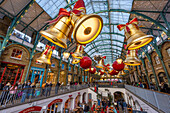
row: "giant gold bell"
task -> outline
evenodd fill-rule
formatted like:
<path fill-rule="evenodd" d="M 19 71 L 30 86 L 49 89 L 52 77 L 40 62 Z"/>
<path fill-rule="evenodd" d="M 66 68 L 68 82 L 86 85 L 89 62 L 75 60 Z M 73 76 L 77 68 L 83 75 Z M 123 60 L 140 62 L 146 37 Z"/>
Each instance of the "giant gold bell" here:
<path fill-rule="evenodd" d="M 126 60 L 124 62 L 125 65 L 131 65 L 132 66 L 141 65 L 141 62 L 138 58 L 136 52 L 136 50 L 130 50 L 130 52 L 131 53 L 127 54 Z"/>
<path fill-rule="evenodd" d="M 51 42 L 63 48 L 67 48 L 67 39 L 70 39 L 71 41 L 72 28 L 73 30 L 71 23 L 71 18 L 67 16 L 64 16 L 62 17 L 56 22 L 52 25 L 46 30 L 44 31 L 40 31 L 40 34 L 45 38 Z"/>
<path fill-rule="evenodd" d="M 71 55 L 75 58 L 83 59 L 81 58 L 83 58 L 83 54 L 84 50 L 83 45 L 77 44 L 77 46 L 75 52 Z"/>
<path fill-rule="evenodd" d="M 82 11 L 82 14 L 79 16 L 78 16 L 73 13 L 72 14 L 71 19 L 72 17 L 71 22 L 74 28 L 73 31 L 73 36 L 77 43 L 81 44 L 85 44 L 89 43 L 95 39 L 96 39 L 98 35 L 99 35 L 101 31 L 103 26 L 103 22 L 102 18 L 98 15 L 94 14 L 90 14 L 86 15 L 85 13 L 85 9 L 83 7 L 82 9 L 78 9 Z"/>
<path fill-rule="evenodd" d="M 36 61 L 42 63 L 51 64 L 51 61 L 50 61 L 52 53 L 52 50 L 56 49 L 55 48 L 53 45 L 52 47 L 47 45 L 46 46 L 46 47 L 44 51 L 42 53 L 40 57 L 36 59 Z"/>
<path fill-rule="evenodd" d="M 139 27 L 135 24 L 131 23 L 133 24 L 129 24 L 128 27 L 130 30 L 128 33 L 126 29 L 125 30 L 125 34 L 127 41 L 127 48 L 128 50 L 132 50 L 137 49 L 146 45 L 152 41 L 154 37 L 151 35 L 147 35 L 141 31 L 140 31 Z"/>

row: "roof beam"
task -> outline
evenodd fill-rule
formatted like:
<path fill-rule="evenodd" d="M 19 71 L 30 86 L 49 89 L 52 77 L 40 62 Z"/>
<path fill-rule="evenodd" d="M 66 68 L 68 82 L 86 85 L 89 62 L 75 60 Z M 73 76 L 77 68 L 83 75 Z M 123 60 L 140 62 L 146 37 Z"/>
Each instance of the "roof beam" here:
<path fill-rule="evenodd" d="M 168 31 L 165 27 L 155 20 L 146 15 L 143 14 L 138 12 L 125 10 L 123 9 L 112 9 L 108 10 L 105 10 L 96 12 L 96 14 L 97 14 L 105 12 L 121 12 L 134 14 L 142 17 L 148 20 L 148 21 L 152 22 L 159 27 L 161 28 L 159 29 L 162 29 L 166 34 L 167 32 L 168 37 L 170 35 Z"/>
<path fill-rule="evenodd" d="M 107 0 L 107 4 L 108 8 L 107 6 L 108 10 L 110 10 L 110 7 L 109 0 Z M 108 12 L 109 19 L 109 23 L 111 23 L 110 16 L 110 12 Z M 111 43 L 112 44 L 112 35 L 110 33 L 110 37 Z M 110 29 L 109 29 L 111 33 L 111 26 L 110 24 L 109 27 Z M 111 52 L 112 50 L 112 46 L 111 47 Z M 113 59 L 113 56 L 112 54 L 112 58 Z M 112 62 L 114 61 L 112 60 Z"/>
<path fill-rule="evenodd" d="M 118 47 L 120 48 L 124 48 L 123 47 L 113 44 L 109 46 L 113 46 Z M 95 47 L 105 46 L 110 44 L 104 44 L 102 45 L 98 45 Z M 95 48 L 91 48 L 90 50 L 88 50 L 87 54 L 88 53 L 93 49 Z"/>
<path fill-rule="evenodd" d="M 110 42 L 110 39 L 100 39 L 102 40 L 98 40 L 94 41 L 95 43 L 98 42 L 106 40 L 109 40 Z M 119 40 L 113 39 L 112 40 L 112 41 L 116 41 L 122 43 L 123 44 L 127 42 L 123 42 Z M 91 45 L 91 43 L 85 47 L 86 48 Z"/>
<path fill-rule="evenodd" d="M 154 13 L 166 13 L 170 14 L 170 12 L 166 12 L 158 11 L 154 11 L 142 10 L 131 10 L 137 12 L 141 12 Z"/>

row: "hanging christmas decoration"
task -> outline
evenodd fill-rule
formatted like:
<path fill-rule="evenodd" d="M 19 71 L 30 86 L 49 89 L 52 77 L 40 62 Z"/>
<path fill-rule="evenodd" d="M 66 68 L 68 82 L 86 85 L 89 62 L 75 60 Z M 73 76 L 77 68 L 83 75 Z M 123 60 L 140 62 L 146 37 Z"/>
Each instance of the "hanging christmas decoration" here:
<path fill-rule="evenodd" d="M 124 65 L 123 61 L 120 62 L 116 60 L 117 61 L 114 61 L 112 65 L 113 69 L 118 70 L 116 71 L 120 71 L 123 70 L 125 65 Z"/>
<path fill-rule="evenodd" d="M 109 71 L 109 74 L 112 75 L 116 75 L 120 72 L 118 71 L 117 71 L 113 69 L 114 70 Z"/>
<path fill-rule="evenodd" d="M 73 36 L 77 43 L 81 44 L 85 44 L 89 43 L 95 39 L 100 33 L 102 29 L 103 25 L 103 21 L 101 17 L 99 15 L 93 14 L 86 15 L 86 11 L 84 1 L 82 0 L 78 0 L 73 8 L 74 9 L 68 12 L 66 9 L 60 8 L 59 14 L 58 14 L 57 18 L 53 19 L 54 20 L 49 21 L 49 25 L 51 25 L 48 29 L 44 31 L 40 31 L 40 34 L 45 38 L 51 42 L 63 48 L 67 48 L 67 40 L 68 38 L 71 42 L 71 35 L 73 32 Z M 91 24 L 92 23 L 94 24 Z"/>
<path fill-rule="evenodd" d="M 125 64 L 124 70 L 128 70 L 129 72 L 129 67 L 126 65 Z"/>
<path fill-rule="evenodd" d="M 83 59 L 81 58 L 83 58 L 84 46 L 85 46 L 87 45 L 83 45 L 77 44 L 77 46 L 75 52 L 72 54 L 71 55 L 75 58 Z"/>
<path fill-rule="evenodd" d="M 134 19 L 130 21 L 131 22 L 124 24 L 126 25 L 122 24 L 118 25 L 117 27 L 120 31 L 124 29 L 125 35 L 127 42 L 127 48 L 128 50 L 132 50 L 137 49 L 146 45 L 152 41 L 154 37 L 151 35 L 147 35 L 141 31 L 140 30 L 138 26 L 137 27 L 138 22 L 137 18 L 134 18 Z"/>
<path fill-rule="evenodd" d="M 92 68 L 88 68 L 90 69 L 89 72 L 89 73 L 94 74 L 96 73 L 96 68 L 94 67 L 90 67 Z"/>
<path fill-rule="evenodd" d="M 80 60 L 79 58 L 74 58 L 73 56 L 72 64 L 77 64 L 81 61 Z"/>
<path fill-rule="evenodd" d="M 137 52 L 136 50 L 129 50 L 127 54 L 126 58 L 124 62 L 125 65 L 129 65 L 134 66 L 141 65 L 141 61 L 138 59 L 137 55 L 136 51 Z"/>
<path fill-rule="evenodd" d="M 64 52 L 63 55 L 64 59 L 68 59 L 70 55 L 70 53 L 66 52 Z"/>
<path fill-rule="evenodd" d="M 98 71 L 100 72 L 100 75 L 103 75 L 105 72 L 103 69 Z"/>
<path fill-rule="evenodd" d="M 57 47 L 53 46 L 52 47 L 48 45 L 46 45 L 45 49 L 42 53 L 40 57 L 36 59 L 37 62 L 49 64 L 50 65 L 51 63 L 50 58 L 51 60 L 52 50 L 53 50 Z"/>
<path fill-rule="evenodd" d="M 106 59 L 106 56 L 102 57 L 101 55 L 95 55 L 94 58 L 94 60 L 98 61 L 98 64 L 95 66 L 98 68 L 104 68 L 104 59 Z"/>
<path fill-rule="evenodd" d="M 81 59 L 80 60 L 80 66 L 84 69 L 90 68 L 91 64 L 92 66 L 92 61 L 89 57 L 85 56 Z"/>

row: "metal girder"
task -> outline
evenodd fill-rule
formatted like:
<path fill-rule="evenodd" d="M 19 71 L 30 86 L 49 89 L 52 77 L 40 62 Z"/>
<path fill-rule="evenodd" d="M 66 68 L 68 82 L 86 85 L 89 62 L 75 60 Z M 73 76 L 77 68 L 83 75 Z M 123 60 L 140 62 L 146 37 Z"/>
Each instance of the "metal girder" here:
<path fill-rule="evenodd" d="M 103 48 L 101 49 L 109 50 L 112 48 Z M 95 51 L 90 54 L 88 55 L 92 55 L 97 51 Z M 121 52 L 121 51 L 117 49 L 113 49 L 120 52 Z M 100 51 L 99 52 L 100 54 Z M 104 51 L 103 50 L 103 52 L 104 52 Z"/>
<path fill-rule="evenodd" d="M 98 42 L 106 40 L 109 40 L 110 42 L 110 39 L 100 39 L 102 40 L 97 40 L 92 42 Z M 123 44 L 126 43 L 119 40 L 113 39 L 112 39 L 112 41 L 116 41 L 121 43 Z M 85 47 L 86 48 L 91 45 L 91 43 Z"/>
<path fill-rule="evenodd" d="M 158 11 L 153 11 L 141 10 L 131 10 L 137 12 L 141 12 L 154 13 L 168 13 L 169 15 L 170 12 L 166 12 Z"/>
<path fill-rule="evenodd" d="M 119 35 L 123 37 L 125 37 L 125 36 L 119 33 L 111 32 L 102 32 L 99 34 L 112 34 Z"/>
<path fill-rule="evenodd" d="M 144 18 L 147 19 L 147 20 L 152 22 L 159 27 L 161 28 L 159 29 L 161 29 L 166 33 L 168 33 L 167 35 L 169 36 L 170 35 L 167 29 L 165 27 L 155 20 L 151 18 L 150 17 L 138 12 L 125 10 L 123 9 L 111 9 L 109 10 L 104 10 L 96 12 L 96 14 L 106 12 L 121 12 L 128 13 L 135 14 Z"/>
<path fill-rule="evenodd" d="M 2 53 L 5 49 L 10 37 L 12 34 L 12 33 L 16 26 L 19 22 L 25 13 L 27 9 L 28 10 L 30 7 L 32 3 L 33 5 L 34 1 L 35 0 L 31 0 L 22 10 L 23 11 L 19 11 L 21 12 L 16 15 L 18 16 L 15 16 L 7 32 L 5 39 L 4 39 L 1 47 L 0 48 L 0 57 Z"/>
<path fill-rule="evenodd" d="M 110 10 L 110 5 L 109 0 L 107 0 L 107 9 Z M 110 23 L 111 23 L 110 16 L 110 12 L 108 12 L 109 22 Z M 111 43 L 112 45 L 112 35 L 110 33 L 110 37 Z M 109 25 L 109 29 L 111 33 L 111 25 Z M 112 48 L 111 46 L 111 50 L 112 52 Z M 113 56 L 112 54 L 112 58 L 113 59 Z M 112 60 L 112 62 L 114 61 Z"/>
<path fill-rule="evenodd" d="M 28 26 L 24 27 L 25 28 L 20 31 L 22 32 L 30 25 L 40 16 L 41 16 L 41 14 L 45 12 L 44 10 L 38 15 L 28 24 L 26 25 Z"/>
<path fill-rule="evenodd" d="M 113 44 L 110 46 L 115 46 L 120 48 L 124 48 L 123 47 Z M 105 46 L 110 44 L 104 44 L 102 45 L 98 45 L 95 47 Z M 91 48 L 90 50 L 88 50 L 87 54 L 88 53 L 95 48 Z"/>
<path fill-rule="evenodd" d="M 118 25 L 122 23 L 115 23 L 117 24 L 112 23 L 108 24 L 110 23 L 105 23 L 102 25 L 106 26 L 104 25 Z M 155 29 L 144 27 L 140 27 L 138 28 L 145 29 L 149 29 L 156 30 L 160 30 L 163 31 L 160 29 Z"/>

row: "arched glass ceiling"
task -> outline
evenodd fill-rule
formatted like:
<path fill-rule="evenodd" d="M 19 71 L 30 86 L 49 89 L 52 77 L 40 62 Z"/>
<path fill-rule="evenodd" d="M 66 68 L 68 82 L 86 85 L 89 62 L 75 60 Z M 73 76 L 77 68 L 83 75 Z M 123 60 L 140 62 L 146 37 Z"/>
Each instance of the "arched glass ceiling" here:
<path fill-rule="evenodd" d="M 117 42 L 119 41 L 123 42 L 124 42 L 124 37 L 112 33 L 118 33 L 124 35 L 124 32 L 117 29 L 117 25 L 114 24 L 124 24 L 128 22 L 130 14 L 126 13 L 118 12 L 105 12 L 103 13 L 98 13 L 98 15 L 100 15 L 102 17 L 104 25 L 101 33 L 93 42 L 88 44 L 89 46 L 85 48 L 85 50 L 92 58 L 96 51 L 97 51 L 102 54 L 108 56 L 106 60 L 106 61 L 113 62 L 117 56 L 121 54 L 122 48 L 119 47 L 123 47 L 123 43 Z M 132 7 L 133 0 L 84 0 L 86 8 L 87 14 L 89 14 L 97 12 L 102 10 L 117 9 L 124 9 L 130 11 Z M 74 0 L 36 0 L 37 3 L 53 18 L 58 14 L 60 8 L 63 8 L 68 5 L 68 2 L 74 2 Z M 114 52 L 114 54 L 111 54 L 116 50 L 118 50 L 116 56 Z M 106 51 L 110 51 L 111 53 L 109 54 L 108 55 Z M 67 8 L 67 10 L 70 10 L 72 8 Z M 70 7 L 73 7 L 74 3 L 73 5 Z M 114 41 L 117 40 L 119 40 L 118 41 Z M 112 34 L 109 33 L 111 32 Z"/>

